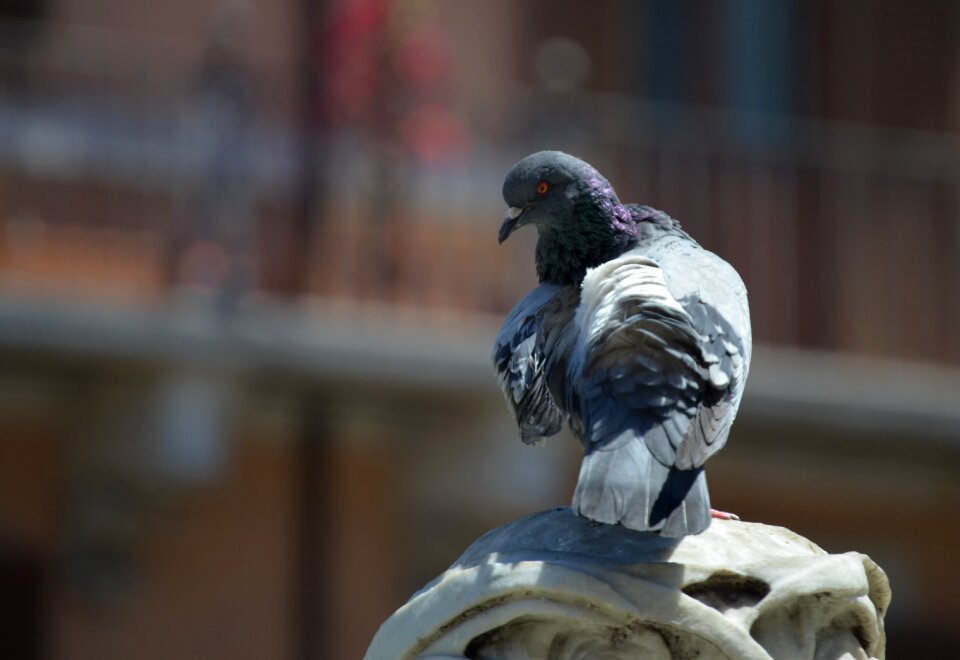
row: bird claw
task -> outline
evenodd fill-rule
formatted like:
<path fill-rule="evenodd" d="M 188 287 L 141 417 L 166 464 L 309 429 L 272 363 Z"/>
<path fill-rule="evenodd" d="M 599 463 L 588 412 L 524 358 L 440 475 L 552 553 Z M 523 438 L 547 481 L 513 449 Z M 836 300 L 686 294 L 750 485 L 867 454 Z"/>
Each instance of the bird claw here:
<path fill-rule="evenodd" d="M 731 520 L 738 521 L 741 519 L 738 515 L 728 512 L 720 511 L 715 509 L 711 509 L 711 517 L 716 519 L 725 520 Z"/>

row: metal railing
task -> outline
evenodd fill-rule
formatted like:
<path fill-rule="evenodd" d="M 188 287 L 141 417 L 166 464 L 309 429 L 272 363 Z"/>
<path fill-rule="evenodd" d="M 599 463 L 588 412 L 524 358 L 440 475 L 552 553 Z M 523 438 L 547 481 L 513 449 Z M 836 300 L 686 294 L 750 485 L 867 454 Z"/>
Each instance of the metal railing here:
<path fill-rule="evenodd" d="M 758 341 L 960 363 L 960 207 L 960 140 L 955 136 L 653 102 L 605 93 L 550 94 L 537 89 L 490 85 L 490 108 L 478 103 L 457 112 L 473 145 L 453 163 L 438 167 L 419 162 L 396 136 L 367 133 L 355 126 L 321 135 L 323 206 L 311 222 L 309 264 L 288 264 L 289 243 L 305 239 L 290 229 L 299 223 L 296 146 L 306 139 L 282 113 L 270 111 L 271 95 L 252 94 L 249 108 L 230 103 L 199 57 L 173 56 L 155 76 L 150 55 L 122 58 L 126 41 L 97 39 L 99 57 L 81 38 L 76 60 L 40 46 L 0 58 L 5 80 L 0 99 L 0 280 L 48 289 L 161 303 L 182 284 L 271 293 L 279 270 L 305 267 L 311 275 L 304 295 L 463 312 L 502 313 L 533 284 L 531 235 L 500 248 L 494 238 L 502 209 L 500 179 L 510 164 L 527 152 L 550 146 L 585 156 L 607 174 L 625 200 L 655 205 L 676 216 L 695 237 L 738 267 L 749 289 Z M 504 97 L 511 98 L 509 113 L 492 105 Z M 251 70 L 249 85 L 267 76 Z"/>

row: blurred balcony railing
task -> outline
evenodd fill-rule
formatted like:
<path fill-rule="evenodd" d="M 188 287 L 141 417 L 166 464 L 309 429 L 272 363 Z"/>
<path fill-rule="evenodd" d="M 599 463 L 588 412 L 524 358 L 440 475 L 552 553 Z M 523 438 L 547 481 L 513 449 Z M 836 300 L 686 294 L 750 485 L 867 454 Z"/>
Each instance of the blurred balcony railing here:
<path fill-rule="evenodd" d="M 954 136 L 652 102 L 636 98 L 590 93 L 563 95 L 491 83 L 480 98 L 455 111 L 469 133 L 471 146 L 455 163 L 425 164 L 405 149 L 396 134 L 352 126 L 329 131 L 316 142 L 323 157 L 321 211 L 311 221 L 309 264 L 290 264 L 291 244 L 303 240 L 297 195 L 299 126 L 271 105 L 292 90 L 262 91 L 266 73 L 163 45 L 133 47 L 129 37 L 75 34 L 54 44 L 44 42 L 0 51 L 0 282 L 46 293 L 161 305 L 184 284 L 229 288 L 233 260 L 247 269 L 239 294 L 278 291 L 279 272 L 305 267 L 311 275 L 303 295 L 382 304 L 400 309 L 502 313 L 533 284 L 531 234 L 500 248 L 494 237 L 502 210 L 499 181 L 511 163 L 531 150 L 558 147 L 587 157 L 609 176 L 625 201 L 641 201 L 670 211 L 697 239 L 735 264 L 750 289 L 756 336 L 760 341 L 954 363 L 960 362 L 960 213 L 960 141 Z"/>

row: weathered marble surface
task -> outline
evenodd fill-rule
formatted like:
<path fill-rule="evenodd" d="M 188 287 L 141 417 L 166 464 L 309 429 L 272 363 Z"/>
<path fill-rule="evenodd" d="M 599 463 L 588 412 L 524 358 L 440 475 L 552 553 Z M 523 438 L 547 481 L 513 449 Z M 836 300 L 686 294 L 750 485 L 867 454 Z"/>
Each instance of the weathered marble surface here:
<path fill-rule="evenodd" d="M 892 595 L 885 573 L 865 555 L 853 552 L 833 556 L 789 530 L 761 524 L 715 520 L 707 532 L 678 541 L 587 521 L 565 508 L 534 514 L 481 536 L 446 572 L 415 595 L 383 624 L 366 653 L 369 660 L 408 658 L 545 658 L 556 659 L 591 658 L 804 659 L 819 660 L 884 658 L 883 618 Z"/>

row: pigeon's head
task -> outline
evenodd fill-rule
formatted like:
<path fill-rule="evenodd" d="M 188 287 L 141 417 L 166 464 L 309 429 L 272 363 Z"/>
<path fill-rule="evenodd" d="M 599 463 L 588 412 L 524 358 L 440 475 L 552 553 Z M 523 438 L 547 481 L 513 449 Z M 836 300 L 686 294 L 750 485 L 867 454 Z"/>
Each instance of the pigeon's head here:
<path fill-rule="evenodd" d="M 499 242 L 503 242 L 519 227 L 530 224 L 536 225 L 541 235 L 545 233 L 564 232 L 575 228 L 576 224 L 585 221 L 585 214 L 577 212 L 579 208 L 596 205 L 609 211 L 621 205 L 608 181 L 594 168 L 584 161 L 559 151 L 542 151 L 526 157 L 513 166 L 506 177 L 503 187 L 503 197 L 509 207 L 499 231 Z"/>

